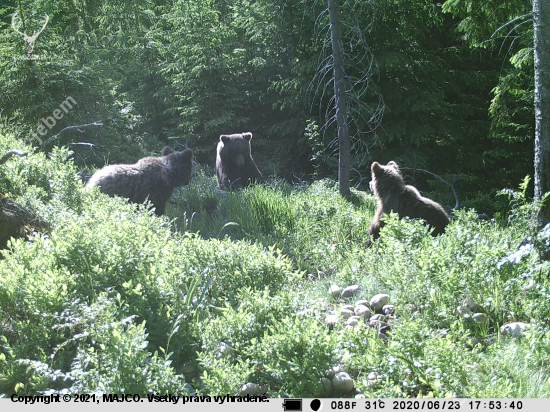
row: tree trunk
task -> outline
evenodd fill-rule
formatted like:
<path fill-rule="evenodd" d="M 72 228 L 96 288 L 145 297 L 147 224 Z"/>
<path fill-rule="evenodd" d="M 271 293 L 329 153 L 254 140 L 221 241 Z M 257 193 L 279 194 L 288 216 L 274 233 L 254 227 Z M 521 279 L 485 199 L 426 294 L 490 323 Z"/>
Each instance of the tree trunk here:
<path fill-rule="evenodd" d="M 349 132 L 347 120 L 347 108 L 343 51 L 339 21 L 337 0 L 328 0 L 328 7 L 330 23 L 333 61 L 335 105 L 339 146 L 339 166 L 338 175 L 339 191 L 341 195 L 345 197 L 349 196 L 350 192 L 349 182 L 350 178 L 350 147 Z"/>
<path fill-rule="evenodd" d="M 535 117 L 535 144 L 534 151 L 535 155 L 534 164 L 535 171 L 534 184 L 534 194 L 535 200 L 541 200 L 546 192 L 550 191 L 550 96 L 549 92 L 550 84 L 550 0 L 533 0 L 534 38 L 534 63 L 535 95 L 534 99 Z M 547 204 L 541 210 L 539 217 L 539 223 L 541 227 L 550 222 L 550 208 Z"/>

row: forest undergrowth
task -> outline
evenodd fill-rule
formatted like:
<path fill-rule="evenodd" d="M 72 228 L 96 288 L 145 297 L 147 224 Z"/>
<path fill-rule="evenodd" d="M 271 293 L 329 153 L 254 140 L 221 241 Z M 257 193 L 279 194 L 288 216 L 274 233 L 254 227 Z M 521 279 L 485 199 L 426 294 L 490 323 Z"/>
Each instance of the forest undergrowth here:
<path fill-rule="evenodd" d="M 12 159 L 0 168 L 0 193 L 39 214 L 51 224 L 53 230 L 13 241 L 0 262 L 0 395 L 54 393 L 107 393 L 237 395 L 246 383 L 258 384 L 270 397 L 352 396 L 358 392 L 368 397 L 548 397 L 550 393 L 550 288 L 548 263 L 539 257 L 546 240 L 532 231 L 533 208 L 520 188 L 502 193 L 511 202 L 511 214 L 493 220 L 480 220 L 475 210 L 456 210 L 445 235 L 433 238 L 421 222 L 388 218 L 379 240 L 366 248 L 368 228 L 377 204 L 373 194 L 354 190 L 350 199 L 341 198 L 334 181 L 324 180 L 294 186 L 276 179 L 236 193 L 218 192 L 213 169 L 197 167 L 190 185 L 176 191 L 164 217 L 159 218 L 149 209 L 84 188 L 67 148 L 54 148 L 48 156 L 30 149 L 30 156 Z M 339 315 L 343 305 L 384 292 L 395 309 L 390 330 L 383 336 L 362 322 L 349 328 L 344 321 L 327 324 L 327 315 Z M 324 394 L 322 379 L 337 365 L 352 376 L 355 392 Z M 524 322 L 528 330 L 520 337 L 502 336 L 501 327 L 510 322 Z M 328 291 L 331 286 L 360 285 L 359 293 L 349 298 L 335 297 Z M 0 153 L 21 145 L 16 137 L 0 135 Z M 468 299 L 476 303 L 476 312 L 485 314 L 482 323 L 461 308 Z M 535 247 L 519 249 L 524 240 Z"/>

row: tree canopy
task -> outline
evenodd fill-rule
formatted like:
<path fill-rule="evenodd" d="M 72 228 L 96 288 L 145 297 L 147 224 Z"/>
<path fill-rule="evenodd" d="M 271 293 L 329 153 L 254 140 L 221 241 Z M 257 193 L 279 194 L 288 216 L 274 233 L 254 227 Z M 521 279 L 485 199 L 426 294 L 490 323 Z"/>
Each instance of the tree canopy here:
<path fill-rule="evenodd" d="M 49 3 L 29 0 L 9 2 L 0 8 L 0 108 L 3 124 L 23 139 L 32 140 L 39 126 L 70 96 L 78 103 L 47 131 L 45 151 L 59 144 L 71 146 L 81 166 L 100 165 L 108 161 L 133 161 L 142 154 L 154 152 L 171 140 L 192 147 L 199 162 L 213 165 L 215 145 L 220 134 L 253 131 L 255 157 L 266 173 L 291 179 L 295 174 L 337 177 L 336 123 L 330 121 L 334 91 L 328 80 L 330 33 L 326 3 L 301 0 L 275 1 L 224 0 L 86 1 Z M 424 190 L 446 192 L 435 177 L 417 170 L 427 170 L 455 183 L 464 204 L 472 206 L 504 187 L 516 187 L 526 174 L 532 174 L 533 111 L 532 36 L 529 2 L 462 0 L 448 0 L 441 5 L 428 0 L 348 1 L 340 3 L 343 49 L 350 96 L 351 184 L 367 188 L 370 162 L 396 160 L 403 164 L 407 179 Z M 43 24 L 46 15 L 50 20 L 36 39 L 31 55 L 21 33 L 34 34 Z M 94 124 L 102 126 L 63 129 L 68 126 Z M 495 212 L 491 202 L 483 202 L 487 212 Z M 373 127 L 373 113 L 378 126 Z"/>

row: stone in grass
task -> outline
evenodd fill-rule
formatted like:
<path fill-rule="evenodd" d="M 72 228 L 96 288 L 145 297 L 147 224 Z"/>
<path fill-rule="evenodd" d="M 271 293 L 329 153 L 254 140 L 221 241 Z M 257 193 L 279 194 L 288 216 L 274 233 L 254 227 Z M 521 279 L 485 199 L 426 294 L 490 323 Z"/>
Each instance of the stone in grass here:
<path fill-rule="evenodd" d="M 343 304 L 342 309 L 348 309 L 346 310 L 354 311 L 354 306 L 352 305 L 344 305 Z"/>
<path fill-rule="evenodd" d="M 323 377 L 322 379 L 321 377 L 322 390 L 323 394 L 331 394 L 333 390 L 332 382 L 330 379 Z"/>
<path fill-rule="evenodd" d="M 502 325 L 500 329 L 500 333 L 504 336 L 520 337 L 524 335 L 524 333 L 528 331 L 528 327 L 525 323 L 521 322 L 513 322 L 506 324 Z"/>
<path fill-rule="evenodd" d="M 239 396 L 244 396 L 248 395 L 255 396 L 259 396 L 264 395 L 266 391 L 259 385 L 254 383 L 249 382 L 242 386 L 242 387 L 239 393 Z"/>
<path fill-rule="evenodd" d="M 364 306 L 368 307 L 369 303 L 367 300 L 359 300 L 355 303 L 355 307 L 360 306 Z"/>
<path fill-rule="evenodd" d="M 354 326 L 358 324 L 361 318 L 362 317 L 356 316 L 350 316 L 352 317 L 348 318 L 346 324 L 349 325 Z"/>
<path fill-rule="evenodd" d="M 361 289 L 360 285 L 353 285 L 346 287 L 342 292 L 342 297 L 347 298 L 345 297 L 350 297 L 354 295 L 360 291 Z"/>
<path fill-rule="evenodd" d="M 339 297 L 341 295 L 342 291 L 342 290 L 339 286 L 335 285 L 331 285 L 329 289 L 329 293 L 331 294 L 335 297 Z"/>
<path fill-rule="evenodd" d="M 344 372 L 339 372 L 335 374 L 332 383 L 333 387 L 336 392 L 349 393 L 354 389 L 354 385 L 353 380 L 348 373 Z"/>
<path fill-rule="evenodd" d="M 368 307 L 360 305 L 354 308 L 354 311 L 355 315 L 360 317 L 369 319 L 372 316 L 372 312 L 371 311 Z"/>
<path fill-rule="evenodd" d="M 385 294 L 378 294 L 374 296 L 373 296 L 370 301 L 370 306 L 375 312 L 380 311 L 381 311 L 384 305 L 386 305 L 389 299 L 389 295 Z"/>
<path fill-rule="evenodd" d="M 336 325 L 338 322 L 338 317 L 335 315 L 327 315 L 325 319 L 325 323 L 332 326 Z"/>
<path fill-rule="evenodd" d="M 467 297 L 464 301 L 461 306 L 465 309 L 471 312 L 475 312 L 479 310 L 479 305 L 474 301 L 471 298 Z"/>
<path fill-rule="evenodd" d="M 393 315 L 395 311 L 395 306 L 393 305 L 384 305 L 382 308 L 382 312 L 386 315 Z"/>
<path fill-rule="evenodd" d="M 341 309 L 340 314 L 341 315 L 343 319 L 347 319 L 354 315 L 354 312 L 352 310 L 346 309 Z"/>
<path fill-rule="evenodd" d="M 477 323 L 487 325 L 489 324 L 489 319 L 487 315 L 483 313 L 476 313 L 472 316 L 472 320 L 473 320 Z"/>

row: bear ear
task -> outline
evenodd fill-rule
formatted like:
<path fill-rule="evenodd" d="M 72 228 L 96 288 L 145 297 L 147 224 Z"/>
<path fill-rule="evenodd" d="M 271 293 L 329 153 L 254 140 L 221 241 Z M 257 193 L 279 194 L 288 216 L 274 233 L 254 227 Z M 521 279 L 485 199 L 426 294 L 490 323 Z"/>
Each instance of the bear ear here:
<path fill-rule="evenodd" d="M 243 133 L 243 137 L 247 140 L 250 141 L 252 137 L 252 133 L 250 132 L 246 132 L 248 133 Z"/>
<path fill-rule="evenodd" d="M 193 151 L 190 149 L 188 148 L 183 151 L 183 159 L 189 159 L 193 157 Z"/>
<path fill-rule="evenodd" d="M 393 160 L 389 162 L 388 162 L 387 166 L 393 167 L 394 168 L 398 170 L 399 170 L 399 168 L 398 164 L 394 161 Z"/>
<path fill-rule="evenodd" d="M 371 171 L 374 173 L 380 173 L 382 170 L 382 166 L 377 162 L 373 162 L 371 166 Z"/>
<path fill-rule="evenodd" d="M 227 135 L 220 135 L 220 141 L 224 143 L 228 143 L 230 139 L 231 138 Z"/>
<path fill-rule="evenodd" d="M 161 156 L 166 156 L 174 152 L 171 147 L 167 146 L 166 146 L 162 149 L 161 154 Z"/>

